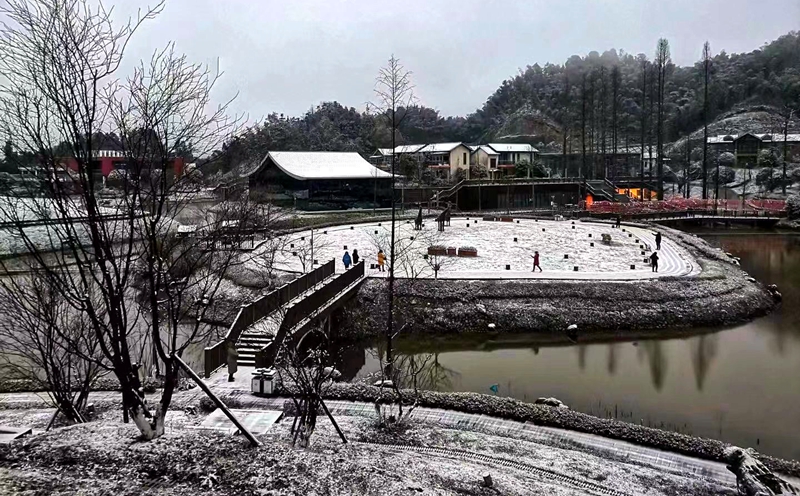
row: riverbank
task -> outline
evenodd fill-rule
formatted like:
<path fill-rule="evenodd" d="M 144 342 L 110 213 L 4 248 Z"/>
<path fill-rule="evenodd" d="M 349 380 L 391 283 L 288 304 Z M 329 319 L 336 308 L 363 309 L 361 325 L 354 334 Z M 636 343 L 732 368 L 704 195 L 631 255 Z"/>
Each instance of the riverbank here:
<path fill-rule="evenodd" d="M 395 308 L 397 321 L 405 323 L 404 333 L 443 334 L 478 332 L 541 333 L 561 337 L 568 325 L 578 325 L 578 340 L 588 338 L 638 337 L 669 329 L 685 330 L 690 328 L 717 327 L 739 324 L 769 313 L 779 303 L 768 288 L 752 278 L 739 267 L 736 260 L 696 236 L 658 226 L 665 237 L 679 244 L 694 256 L 702 268 L 701 274 L 682 277 L 664 277 L 643 281 L 471 280 L 398 279 L 395 283 L 396 293 Z M 360 289 L 355 302 L 346 312 L 339 327 L 343 337 L 358 339 L 379 336 L 386 322 L 388 307 L 387 281 L 371 279 L 365 282 Z"/>

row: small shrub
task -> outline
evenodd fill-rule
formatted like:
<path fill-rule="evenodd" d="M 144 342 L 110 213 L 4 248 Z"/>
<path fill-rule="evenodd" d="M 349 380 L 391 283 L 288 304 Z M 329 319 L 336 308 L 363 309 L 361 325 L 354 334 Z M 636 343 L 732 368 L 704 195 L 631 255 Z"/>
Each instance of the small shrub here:
<path fill-rule="evenodd" d="M 789 218 L 793 220 L 800 218 L 800 196 L 796 195 L 791 195 L 787 198 L 786 205 L 787 213 Z"/>

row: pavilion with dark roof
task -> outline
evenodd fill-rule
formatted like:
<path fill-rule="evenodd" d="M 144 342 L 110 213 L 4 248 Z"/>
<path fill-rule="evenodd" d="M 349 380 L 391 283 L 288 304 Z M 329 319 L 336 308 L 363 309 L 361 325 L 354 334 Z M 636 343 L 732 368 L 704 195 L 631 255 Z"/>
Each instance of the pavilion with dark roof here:
<path fill-rule="evenodd" d="M 375 167 L 355 152 L 320 152 L 270 151 L 258 165 L 242 175 L 248 179 L 251 199 L 275 201 L 279 203 L 295 203 L 299 208 L 330 209 L 342 209 L 358 207 L 371 207 L 375 202 L 379 206 L 390 206 L 392 193 L 391 184 L 392 175 Z"/>

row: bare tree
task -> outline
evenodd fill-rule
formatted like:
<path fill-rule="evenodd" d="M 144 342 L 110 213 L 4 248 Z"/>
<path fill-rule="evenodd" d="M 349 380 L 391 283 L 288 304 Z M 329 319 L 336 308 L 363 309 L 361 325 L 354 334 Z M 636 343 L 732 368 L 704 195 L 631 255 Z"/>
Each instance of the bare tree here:
<path fill-rule="evenodd" d="M 414 91 L 414 86 L 411 79 L 411 72 L 406 70 L 399 60 L 392 55 L 389 60 L 387 66 L 380 69 L 375 84 L 375 94 L 378 101 L 375 107 L 387 122 L 390 128 L 393 154 L 391 160 L 392 188 L 392 212 L 389 260 L 388 289 L 389 295 L 389 304 L 386 333 L 387 343 L 387 362 L 391 368 L 392 340 L 394 329 L 393 311 L 394 305 L 395 264 L 396 207 L 395 196 L 396 158 L 395 154 L 400 125 L 408 114 L 408 108 L 415 102 Z"/>
<path fill-rule="evenodd" d="M 308 448 L 315 429 L 319 409 L 323 409 L 333 424 L 344 443 L 348 442 L 335 420 L 326 407 L 323 399 L 334 379 L 341 375 L 334 367 L 334 361 L 328 350 L 328 336 L 316 325 L 296 343 L 285 339 L 276 357 L 276 369 L 280 380 L 291 392 L 291 398 L 296 410 L 295 418 L 291 429 L 293 446 L 299 442 L 299 447 Z M 317 343 L 313 345 L 303 346 L 305 341 Z"/>
<path fill-rule="evenodd" d="M 657 71 L 657 79 L 658 83 L 657 96 L 657 103 L 658 107 L 657 114 L 657 165 L 658 187 L 658 200 L 663 200 L 664 195 L 663 188 L 663 149 L 665 109 L 665 91 L 668 67 L 670 63 L 670 57 L 669 42 L 664 37 L 658 40 L 655 60 Z"/>
<path fill-rule="evenodd" d="M 784 120 L 783 139 L 782 173 L 782 194 L 786 196 L 786 177 L 788 157 L 788 128 L 794 114 L 795 110 L 787 107 Z"/>
<path fill-rule="evenodd" d="M 709 88 L 711 64 L 711 51 L 709 42 L 707 41 L 703 45 L 702 58 L 704 81 L 703 119 L 704 120 L 703 135 L 703 164 L 702 195 L 702 199 L 708 199 L 708 132 L 709 110 Z"/>
<path fill-rule="evenodd" d="M 98 341 L 87 325 L 85 316 L 69 307 L 49 281 L 36 273 L 0 278 L 0 366 L 6 376 L 29 381 L 47 392 L 53 406 L 71 422 L 84 422 L 83 412 L 87 402 L 90 389 L 96 379 L 108 370 L 107 364 L 99 354 Z"/>
<path fill-rule="evenodd" d="M 303 236 L 298 236 L 276 240 L 277 244 L 283 243 L 282 249 L 286 256 L 290 255 L 297 258 L 301 265 L 301 268 L 304 273 L 309 272 L 314 269 L 315 260 L 319 260 L 327 257 L 328 252 L 332 251 L 333 245 L 330 239 L 327 235 L 312 228 L 309 233 L 303 232 Z M 290 241 L 288 249 L 286 246 L 286 241 Z"/>
<path fill-rule="evenodd" d="M 641 182 L 640 193 L 640 200 L 644 200 L 644 176 L 645 154 L 645 145 L 647 134 L 648 123 L 647 98 L 648 79 L 647 77 L 649 64 L 646 57 L 642 56 L 641 61 L 642 96 L 640 129 L 641 133 L 641 142 L 640 140 L 641 150 L 640 177 Z"/>
<path fill-rule="evenodd" d="M 240 121 L 226 117 L 227 104 L 214 107 L 209 96 L 220 74 L 202 66 L 191 64 L 169 45 L 125 77 L 117 73 L 126 47 L 140 25 L 160 14 L 163 1 L 120 28 L 115 26 L 109 12 L 87 0 L 9 0 L 1 10 L 9 20 L 0 33 L 0 73 L 4 81 L 0 88 L 0 133 L 37 158 L 45 197 L 28 190 L 30 210 L 24 214 L 7 209 L 2 213 L 11 220 L 28 254 L 30 269 L 39 271 L 70 307 L 81 314 L 97 340 L 100 353 L 120 382 L 125 416 L 130 415 L 146 440 L 164 434 L 164 419 L 178 379 L 179 358 L 189 345 L 199 340 L 221 279 L 236 256 L 248 222 L 240 210 L 247 202 L 231 201 L 201 228 L 203 249 L 173 234 L 176 228 L 175 217 L 191 198 L 196 188 L 186 185 L 179 151 L 189 148 L 196 157 L 206 156 L 240 129 Z M 149 337 L 156 360 L 163 364 L 163 392 L 154 413 L 150 413 L 141 391 L 136 350 L 145 335 Z M 111 138 L 127 166 L 127 179 L 117 197 L 106 202 L 96 164 L 98 148 Z M 48 219 L 47 227 L 37 235 L 25 226 L 29 219 Z M 96 290 L 98 298 L 89 297 Z"/>

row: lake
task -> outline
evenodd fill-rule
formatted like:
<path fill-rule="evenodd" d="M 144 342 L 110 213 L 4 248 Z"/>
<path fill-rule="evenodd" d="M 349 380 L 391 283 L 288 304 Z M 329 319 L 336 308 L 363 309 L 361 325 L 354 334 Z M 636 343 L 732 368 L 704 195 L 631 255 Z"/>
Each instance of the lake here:
<path fill-rule="evenodd" d="M 777 284 L 784 297 L 782 306 L 771 315 L 731 329 L 703 330 L 688 338 L 638 340 L 564 346 L 538 346 L 536 335 L 457 336 L 424 342 L 418 338 L 397 342 L 398 349 L 433 356 L 425 375 L 428 387 L 444 391 L 470 391 L 491 394 L 489 387 L 497 383 L 499 395 L 531 401 L 543 396 L 554 396 L 579 411 L 726 441 L 738 445 L 756 447 L 759 451 L 786 458 L 800 459 L 800 276 L 800 236 L 770 233 L 717 233 L 702 236 L 710 242 L 742 258 L 742 267 L 759 280 L 769 284 Z M 368 347 L 351 354 L 345 367 L 362 377 L 379 369 L 373 350 Z"/>

